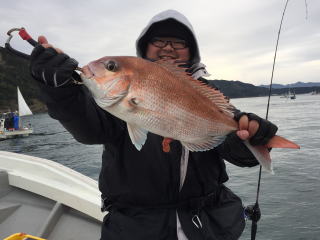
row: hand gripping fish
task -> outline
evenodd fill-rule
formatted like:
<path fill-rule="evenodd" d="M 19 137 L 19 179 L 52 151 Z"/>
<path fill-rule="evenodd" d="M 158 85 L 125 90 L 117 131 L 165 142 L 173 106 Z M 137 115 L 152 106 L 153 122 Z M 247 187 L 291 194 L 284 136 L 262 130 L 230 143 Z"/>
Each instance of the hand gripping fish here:
<path fill-rule="evenodd" d="M 183 146 L 191 151 L 204 151 L 209 150 L 220 144 L 230 132 L 238 131 L 238 123 L 234 120 L 233 107 L 221 92 L 208 86 L 193 78 L 175 64 L 164 61 L 151 62 L 141 58 L 120 56 L 122 57 L 104 57 L 94 61 L 83 67 L 81 77 L 84 83 L 92 94 L 98 106 L 127 123 L 127 128 L 131 139 L 136 148 L 140 150 L 145 142 L 149 131 L 165 138 L 164 145 L 168 139 L 179 140 Z M 243 141 L 262 166 L 272 172 L 272 166 L 268 148 L 272 147 L 289 148 L 299 148 L 299 146 L 279 136 L 274 136 L 266 146 L 251 146 L 248 141 Z"/>

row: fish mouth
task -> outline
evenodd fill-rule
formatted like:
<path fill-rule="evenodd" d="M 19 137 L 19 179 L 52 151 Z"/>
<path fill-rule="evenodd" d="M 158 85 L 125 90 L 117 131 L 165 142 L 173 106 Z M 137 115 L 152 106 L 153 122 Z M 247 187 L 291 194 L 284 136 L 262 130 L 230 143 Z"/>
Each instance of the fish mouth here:
<path fill-rule="evenodd" d="M 81 79 L 84 80 L 92 79 L 95 75 L 90 67 L 90 65 L 85 65 L 82 69 L 82 73 L 80 75 Z"/>
<path fill-rule="evenodd" d="M 81 72 L 80 76 L 84 84 L 89 90 L 94 98 L 94 99 L 99 100 L 97 99 L 102 99 L 104 95 L 104 92 L 100 84 L 97 83 L 96 78 L 95 80 L 96 74 L 94 73 L 94 69 L 91 65 L 90 67 L 90 62 L 87 66 L 86 64 L 82 69 L 82 74 Z"/>
<path fill-rule="evenodd" d="M 95 78 L 100 76 L 101 75 L 104 68 L 102 68 L 100 69 L 101 66 L 96 64 L 96 62 L 90 62 L 89 64 L 85 65 L 82 69 L 82 73 L 80 75 L 81 79 L 84 80 L 95 80 Z"/>

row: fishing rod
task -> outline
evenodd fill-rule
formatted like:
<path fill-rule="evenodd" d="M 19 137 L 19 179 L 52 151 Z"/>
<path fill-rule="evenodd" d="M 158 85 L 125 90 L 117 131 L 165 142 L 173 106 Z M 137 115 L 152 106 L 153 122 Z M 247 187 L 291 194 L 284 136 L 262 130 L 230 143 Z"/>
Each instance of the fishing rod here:
<path fill-rule="evenodd" d="M 13 36 L 12 33 L 16 31 L 17 31 L 20 36 L 23 40 L 25 40 L 31 45 L 34 47 L 36 47 L 40 44 L 31 37 L 28 33 L 24 27 L 20 27 L 22 28 L 13 28 L 8 31 L 7 34 L 9 36 L 5 44 L 5 49 L 6 49 L 11 53 L 17 56 L 28 60 L 30 59 L 30 55 L 24 53 L 17 50 L 12 47 L 11 48 L 10 42 Z M 81 72 L 82 72 L 82 68 L 78 67 L 75 69 Z"/>
<path fill-rule="evenodd" d="M 257 223 L 260 219 L 261 217 L 261 213 L 259 205 L 259 198 L 261 182 L 262 168 L 260 164 L 258 180 L 256 197 L 256 201 L 254 205 L 249 210 L 252 215 L 251 216 L 252 225 L 251 228 L 251 240 L 255 240 L 258 226 Z M 278 32 L 275 50 L 272 69 L 270 82 L 269 87 L 268 99 L 267 106 L 266 115 L 265 119 L 267 120 L 268 119 L 270 103 L 272 89 L 274 73 L 276 59 L 277 55 L 278 47 L 282 25 L 284 17 L 287 7 L 289 0 L 286 0 L 285 6 L 282 15 Z"/>

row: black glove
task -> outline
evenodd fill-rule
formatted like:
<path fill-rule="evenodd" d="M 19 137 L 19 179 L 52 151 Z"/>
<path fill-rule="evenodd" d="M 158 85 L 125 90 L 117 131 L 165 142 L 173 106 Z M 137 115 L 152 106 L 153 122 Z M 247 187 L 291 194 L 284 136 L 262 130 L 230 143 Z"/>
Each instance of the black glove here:
<path fill-rule="evenodd" d="M 49 86 L 56 87 L 67 86 L 71 84 L 75 81 L 80 82 L 81 80 L 79 75 L 74 71 L 78 65 L 78 62 L 74 59 L 63 53 L 58 53 L 55 49 L 51 48 L 45 48 L 41 45 L 36 46 L 31 54 L 30 61 L 30 68 L 31 74 L 34 79 L 43 83 Z"/>
<path fill-rule="evenodd" d="M 240 119 L 243 115 L 247 115 L 249 120 L 249 121 L 254 120 L 255 120 L 259 123 L 259 127 L 255 135 L 251 137 L 249 141 L 253 146 L 256 145 L 264 145 L 268 143 L 271 138 L 275 135 L 278 129 L 278 127 L 269 121 L 262 118 L 252 113 L 251 113 L 240 112 L 235 114 L 235 120 L 239 121 Z"/>

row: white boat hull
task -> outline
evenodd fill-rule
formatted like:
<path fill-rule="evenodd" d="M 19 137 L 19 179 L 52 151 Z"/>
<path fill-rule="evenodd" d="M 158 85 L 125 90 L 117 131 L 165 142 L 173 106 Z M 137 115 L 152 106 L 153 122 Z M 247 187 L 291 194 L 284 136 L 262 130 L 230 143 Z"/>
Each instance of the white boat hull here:
<path fill-rule="evenodd" d="M 17 129 L 19 130 L 7 131 L 1 131 L 0 134 L 0 139 L 4 139 L 20 137 L 24 137 L 28 136 L 33 133 L 33 130 L 31 129 Z"/>
<path fill-rule="evenodd" d="M 100 226 L 104 215 L 100 210 L 100 193 L 97 186 L 97 182 L 71 169 L 52 161 L 25 155 L 0 151 L 0 239 L 5 238 L 12 234 L 19 232 L 23 232 L 50 240 L 67 239 L 73 240 L 90 239 L 99 239 L 100 235 Z"/>

